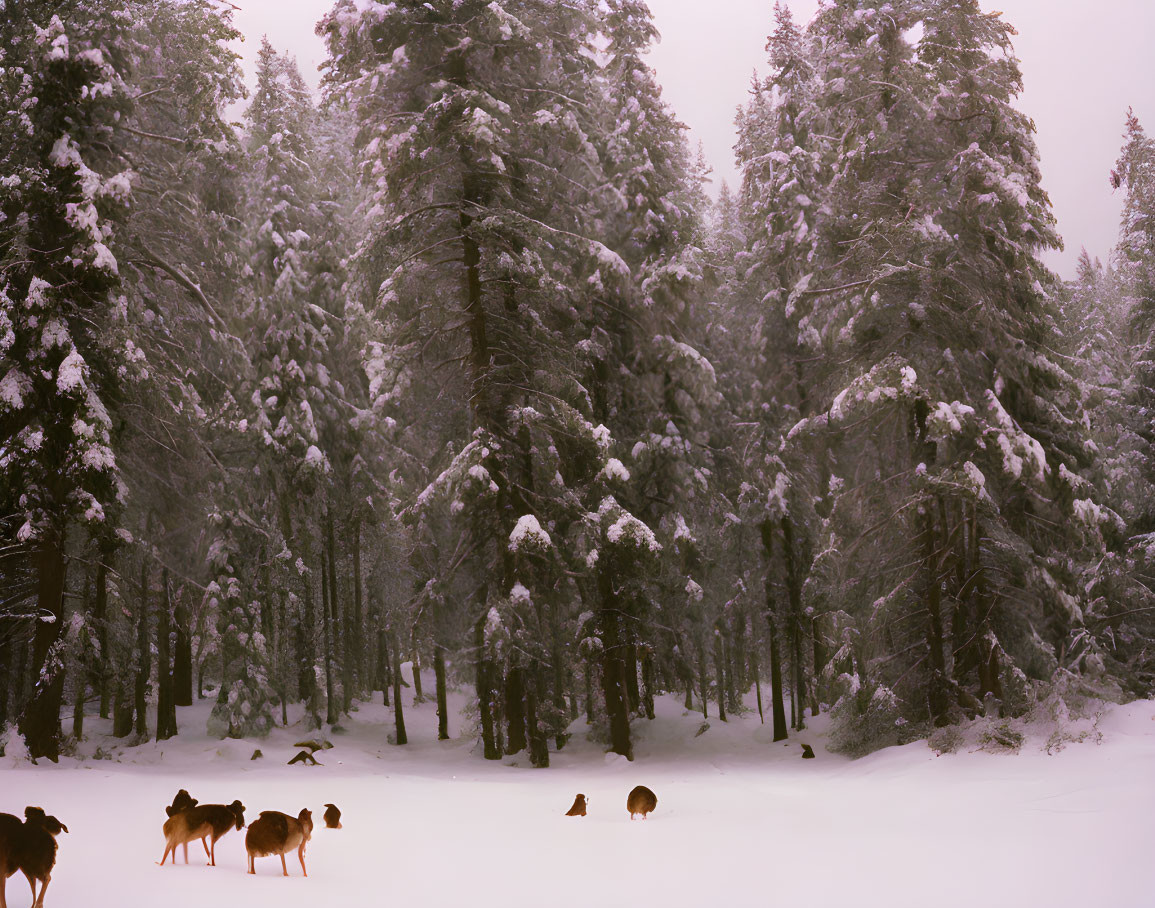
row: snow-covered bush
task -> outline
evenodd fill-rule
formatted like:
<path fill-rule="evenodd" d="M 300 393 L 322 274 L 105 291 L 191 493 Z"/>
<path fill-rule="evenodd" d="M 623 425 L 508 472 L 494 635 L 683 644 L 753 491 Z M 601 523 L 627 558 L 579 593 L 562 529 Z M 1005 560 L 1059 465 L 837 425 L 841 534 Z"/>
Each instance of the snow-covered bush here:
<path fill-rule="evenodd" d="M 843 676 L 838 680 L 844 691 L 831 710 L 831 720 L 828 749 L 834 752 L 856 757 L 864 755 L 880 748 L 906 742 L 913 737 L 909 724 L 902 716 L 899 701 L 893 691 L 882 685 L 860 685 L 857 676 Z"/>

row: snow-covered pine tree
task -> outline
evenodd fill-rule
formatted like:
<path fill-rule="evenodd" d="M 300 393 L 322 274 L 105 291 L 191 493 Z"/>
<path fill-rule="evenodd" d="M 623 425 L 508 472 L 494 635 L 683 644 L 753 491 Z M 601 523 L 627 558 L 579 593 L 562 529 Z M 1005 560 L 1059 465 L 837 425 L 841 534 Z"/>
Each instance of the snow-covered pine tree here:
<path fill-rule="evenodd" d="M 1149 137 L 1132 109 L 1127 112 L 1123 146 L 1111 180 L 1124 192 L 1123 208 L 1119 239 L 1113 257 L 1123 298 L 1122 304 L 1128 315 L 1134 340 L 1132 357 L 1136 384 L 1133 397 L 1138 411 L 1137 428 L 1144 447 L 1141 472 L 1146 482 L 1155 482 L 1155 421 L 1151 418 L 1155 410 L 1155 140 Z M 1148 533 L 1155 529 L 1155 516 L 1148 499 L 1137 519 L 1136 528 Z"/>
<path fill-rule="evenodd" d="M 844 601 L 870 646 L 857 661 L 865 670 L 872 652 L 890 655 L 879 678 L 858 677 L 859 702 L 894 677 L 905 682 L 896 702 L 912 718 L 943 720 L 956 703 L 970 708 L 987 692 L 1009 700 L 1021 666 L 1044 678 L 1055 666 L 1052 654 L 1083 621 L 1073 590 L 1074 566 L 1053 552 L 1098 545 L 1100 508 L 1077 493 L 1083 457 L 1076 426 L 1060 414 L 1073 400 L 1073 382 L 1045 353 L 1054 336 L 1052 280 L 1037 256 L 1058 242 L 1039 177 L 1031 124 L 1012 104 L 1021 82 L 1006 23 L 968 3 L 876 3 L 867 1 L 823 6 L 801 40 L 813 49 L 814 80 L 808 134 L 824 137 L 818 163 L 805 171 L 822 177 L 802 208 L 815 208 L 812 222 L 786 210 L 769 235 L 806 241 L 806 267 L 779 299 L 798 344 L 818 360 L 811 393 L 819 402 L 788 434 L 784 454 L 817 463 L 830 451 L 829 479 L 818 491 L 831 497 L 813 573 L 812 596 Z M 896 540 L 911 540 L 921 553 L 911 574 L 909 546 Z M 1028 633 L 1029 626 L 1050 628 L 1046 643 Z M 1085 534 L 1069 516 L 1088 516 Z M 764 197 L 773 222 L 775 197 Z M 785 115 L 770 133 L 790 127 Z M 789 192 L 778 204 L 798 204 Z M 756 145 L 745 159 L 760 161 Z M 920 622 L 896 620 L 916 613 Z"/>
<path fill-rule="evenodd" d="M 405 511 L 419 539 L 446 532 L 457 535 L 455 569 L 470 574 L 478 628 L 519 581 L 507 541 L 520 518 L 532 514 L 553 528 L 577 525 L 582 513 L 579 489 L 593 480 L 606 461 L 572 345 L 566 340 L 589 315 L 589 290 L 621 280 L 628 270 L 620 258 L 589 234 L 592 191 L 600 187 L 600 161 L 592 143 L 594 25 L 589 4 L 547 5 L 520 1 L 356 7 L 342 2 L 321 24 L 330 46 L 329 91 L 347 97 L 357 108 L 363 174 L 370 192 L 369 235 L 356 256 L 359 279 L 381 327 L 380 339 L 368 348 L 367 365 L 374 406 L 397 421 L 403 432 L 424 437 L 421 449 L 446 452 L 431 475 L 416 461 Z M 524 724 L 527 699 L 508 690 L 495 665 L 477 665 L 486 756 L 500 755 L 486 709 L 495 699 L 503 701 L 506 721 L 516 728 Z M 449 416 L 435 421 L 408 408 L 438 398 L 457 404 Z M 541 702 L 547 682 L 544 664 L 532 664 Z M 463 374 L 465 394 L 452 390 L 449 378 Z"/>
<path fill-rule="evenodd" d="M 107 152 L 112 126 L 123 105 L 124 85 L 117 68 L 116 30 L 124 25 L 119 5 L 76 3 L 27 3 L 8 8 L 0 32 L 5 60 L 0 89 L 0 114 L 7 139 L 0 163 L 0 305 L 0 437 L 4 438 L 2 461 L 4 513 L 15 515 L 7 541 L 25 547 L 34 563 L 35 591 L 29 590 L 38 618 L 30 669 L 36 685 L 19 723 L 32 757 L 58 757 L 64 673 L 59 651 L 63 630 L 67 535 L 73 525 L 96 526 L 111 519 L 121 503 L 121 483 L 113 450 L 111 402 L 115 399 L 123 355 L 110 344 L 110 328 L 117 319 L 120 267 L 109 245 L 132 189 L 132 178 Z"/>
<path fill-rule="evenodd" d="M 304 701 L 312 701 L 316 662 L 317 628 L 327 635 L 332 629 L 326 617 L 315 610 L 318 570 L 323 570 L 324 557 L 317 559 L 322 529 L 316 506 L 326 497 L 331 466 L 320 435 L 326 396 L 331 392 L 328 343 L 330 334 L 326 311 L 313 300 L 313 277 L 309 262 L 313 236 L 326 229 L 313 204 L 316 112 L 294 60 L 276 52 L 266 39 L 257 58 L 257 88 L 246 114 L 249 169 L 245 207 L 249 240 L 247 273 L 251 290 L 251 303 L 245 319 L 252 352 L 253 380 L 239 431 L 254 439 L 273 508 L 268 522 L 279 529 L 274 545 L 291 568 L 269 575 L 279 586 L 269 591 L 270 626 L 275 602 L 300 604 L 299 614 L 277 616 L 277 620 L 291 627 L 297 666 L 297 693 Z M 332 665 L 326 652 L 324 670 L 329 722 L 335 721 L 338 699 L 331 694 Z M 277 678 L 277 687 L 286 691 L 289 679 Z M 292 581 L 289 589 L 278 588 L 282 581 Z M 288 634 L 277 636 L 282 644 L 288 643 Z"/>
<path fill-rule="evenodd" d="M 96 590 L 91 606 L 98 640 L 116 633 L 116 616 L 100 603 L 111 572 L 128 569 L 134 555 L 155 563 L 149 574 L 156 580 L 160 564 L 171 580 L 156 586 L 149 598 L 157 607 L 156 633 L 158 697 L 158 735 L 170 730 L 176 706 L 191 705 L 193 693 L 193 626 L 188 591 L 208 582 L 206 516 L 213 490 L 221 482 L 221 451 L 231 441 L 222 429 L 248 359 L 235 334 L 237 312 L 230 310 L 231 286 L 240 265 L 236 225 L 239 185 L 234 172 L 240 149 L 224 109 L 242 93 L 237 53 L 228 45 L 238 37 L 225 10 L 208 1 L 140 0 L 132 5 L 131 66 L 127 77 L 132 103 L 115 124 L 116 147 L 134 166 L 134 197 L 148 203 L 132 205 L 112 247 L 124 272 L 125 318 L 118 325 L 118 343 L 130 353 L 118 451 L 129 499 L 123 522 L 132 534 L 101 533 L 91 545 Z M 102 714 L 107 714 L 109 676 L 128 673 L 113 647 L 100 664 Z M 163 639 L 167 619 L 172 643 Z"/>

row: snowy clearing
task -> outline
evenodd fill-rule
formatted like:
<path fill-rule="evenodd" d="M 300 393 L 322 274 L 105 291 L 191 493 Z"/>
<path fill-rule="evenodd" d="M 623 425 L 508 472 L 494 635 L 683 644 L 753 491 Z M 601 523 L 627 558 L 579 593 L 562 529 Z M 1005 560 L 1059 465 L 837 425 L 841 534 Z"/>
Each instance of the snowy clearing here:
<path fill-rule="evenodd" d="M 617 905 L 1002 906 L 1150 906 L 1155 888 L 1155 700 L 1113 708 L 1099 721 L 1100 743 L 1071 744 L 1050 757 L 1031 739 L 1018 756 L 971 751 L 939 757 L 922 741 L 853 761 L 824 751 L 821 717 L 787 744 L 775 744 L 754 711 L 696 735 L 702 720 L 671 697 L 661 698 L 654 723 L 638 722 L 637 760 L 631 764 L 577 735 L 546 771 L 482 761 L 470 737 L 461 738 L 463 697 L 452 702 L 451 741 L 437 742 L 434 703 L 405 710 L 411 744 L 400 749 L 385 742 L 393 714 L 378 704 L 362 704 L 332 749 L 317 753 L 323 767 L 286 766 L 304 732 L 280 728 L 262 742 L 216 741 L 203 735 L 208 701 L 180 711 L 180 738 L 123 750 L 119 761 L 62 759 L 59 766 L 0 760 L 0 810 L 20 814 L 26 804 L 40 804 L 68 825 L 46 903 L 52 908 L 82 905 L 199 906 L 233 901 L 293 908 L 323 904 L 518 905 Z M 160 868 L 164 808 L 182 786 L 203 803 L 242 799 L 249 823 L 263 810 L 313 810 L 317 826 L 307 852 L 308 880 L 291 854 L 287 881 L 276 858 L 258 859 L 256 879 L 245 875 L 244 833 L 230 832 L 217 845 L 218 867 L 207 868 L 198 843 L 189 849 L 191 864 Z M 659 796 L 657 811 L 646 821 L 629 821 L 625 796 L 635 784 L 646 784 Z M 111 746 L 103 722 L 91 718 L 86 750 Z M 24 908 L 30 896 L 21 876 L 8 881 L 9 906 Z M 320 817 L 327 801 L 343 809 L 343 830 L 325 829 Z M 563 817 L 578 791 L 590 799 L 587 818 Z M 801 741 L 813 744 L 819 758 L 801 760 Z M 255 746 L 266 756 L 250 761 Z"/>

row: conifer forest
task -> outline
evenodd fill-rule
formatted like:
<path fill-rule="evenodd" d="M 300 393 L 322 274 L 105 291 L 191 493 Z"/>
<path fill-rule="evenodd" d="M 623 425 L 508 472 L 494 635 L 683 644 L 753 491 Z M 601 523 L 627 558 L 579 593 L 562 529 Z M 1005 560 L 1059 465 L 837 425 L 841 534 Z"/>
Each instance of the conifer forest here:
<path fill-rule="evenodd" d="M 449 694 L 459 692 L 478 761 L 517 755 L 544 768 L 580 733 L 628 760 L 663 694 L 715 724 L 757 707 L 775 741 L 794 741 L 817 715 L 829 722 L 829 750 L 855 756 L 929 737 L 982 716 L 1018 717 L 1066 695 L 1121 703 L 1153 695 L 1155 657 L 1155 141 L 1122 102 L 1116 169 L 1101 175 L 1124 203 L 1116 246 L 1103 261 L 1084 252 L 1073 280 L 1060 279 L 1044 258 L 1063 244 L 1041 174 L 1034 124 L 1017 106 L 1023 83 L 1011 23 L 972 0 L 824 0 L 808 22 L 766 3 L 766 65 L 737 114 L 740 185 L 716 187 L 645 56 L 658 33 L 645 0 L 337 0 L 315 26 L 329 53 L 314 93 L 291 56 L 265 40 L 246 91 L 231 4 L 209 0 L 0 0 L 0 734 L 35 759 L 69 756 L 96 718 L 127 744 L 185 735 L 176 708 L 211 700 L 208 736 L 259 739 L 283 725 L 332 730 L 363 702 L 389 706 L 388 744 L 404 748 L 410 692 L 449 738 Z"/>

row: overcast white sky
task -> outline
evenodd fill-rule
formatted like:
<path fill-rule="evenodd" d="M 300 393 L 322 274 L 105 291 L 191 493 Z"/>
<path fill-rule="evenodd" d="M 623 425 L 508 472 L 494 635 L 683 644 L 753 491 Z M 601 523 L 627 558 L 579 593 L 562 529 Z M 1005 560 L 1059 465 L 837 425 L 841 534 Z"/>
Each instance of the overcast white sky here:
<path fill-rule="evenodd" d="M 1074 261 L 1081 247 L 1105 259 L 1117 235 L 1120 198 L 1110 190 L 1107 177 L 1120 148 L 1125 112 L 1131 105 L 1150 132 L 1155 131 L 1155 60 L 1150 46 L 1155 34 L 1155 0 L 981 0 L 984 8 L 1001 10 L 1019 32 L 1015 42 L 1026 80 L 1020 106 L 1037 124 L 1044 184 L 1051 197 L 1067 249 L 1050 263 L 1065 277 L 1072 276 Z M 717 182 L 738 183 L 732 152 L 734 110 L 744 102 L 754 70 L 765 75 L 765 41 L 772 24 L 773 0 L 648 0 L 663 39 L 650 58 L 672 106 L 691 129 L 691 140 L 701 141 Z M 235 0 L 237 26 L 248 37 L 243 50 L 249 72 L 263 33 L 278 48 L 296 55 L 304 76 L 315 86 L 324 49 L 312 26 L 332 4 L 327 0 Z M 800 24 L 815 10 L 817 0 L 788 0 Z"/>

